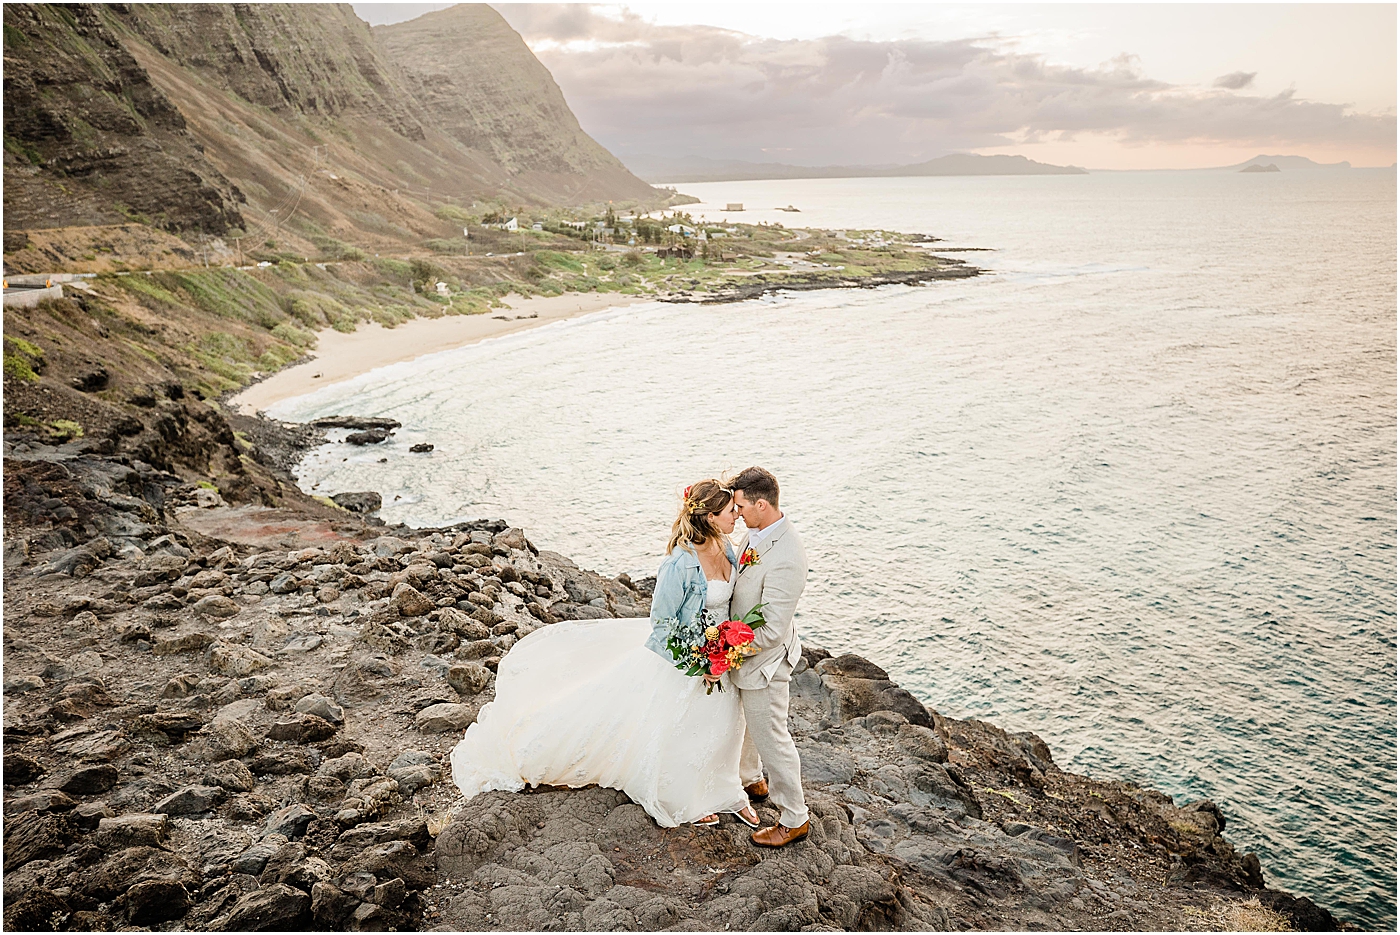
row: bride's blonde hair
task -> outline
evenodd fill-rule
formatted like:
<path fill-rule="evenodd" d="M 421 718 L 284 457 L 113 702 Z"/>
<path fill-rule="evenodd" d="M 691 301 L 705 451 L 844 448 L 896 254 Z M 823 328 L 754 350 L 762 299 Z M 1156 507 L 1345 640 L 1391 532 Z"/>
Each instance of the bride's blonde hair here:
<path fill-rule="evenodd" d="M 718 479 L 705 479 L 686 488 L 679 514 L 673 525 L 666 551 L 669 555 L 677 545 L 684 543 L 692 548 L 705 546 L 712 541 L 724 542 L 724 534 L 713 524 L 712 515 L 725 509 L 733 498 L 733 491 Z"/>

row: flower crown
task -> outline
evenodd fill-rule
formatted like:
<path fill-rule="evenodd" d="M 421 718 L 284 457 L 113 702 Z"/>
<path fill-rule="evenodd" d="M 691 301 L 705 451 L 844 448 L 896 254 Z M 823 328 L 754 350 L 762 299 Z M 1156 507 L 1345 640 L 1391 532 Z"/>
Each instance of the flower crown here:
<path fill-rule="evenodd" d="M 687 513 L 694 514 L 707 513 L 712 512 L 706 505 L 703 500 L 696 499 L 692 499 L 691 494 L 694 485 L 686 487 L 683 494 L 684 500 L 684 506 Z M 732 495 L 732 489 L 725 487 L 719 489 Z"/>

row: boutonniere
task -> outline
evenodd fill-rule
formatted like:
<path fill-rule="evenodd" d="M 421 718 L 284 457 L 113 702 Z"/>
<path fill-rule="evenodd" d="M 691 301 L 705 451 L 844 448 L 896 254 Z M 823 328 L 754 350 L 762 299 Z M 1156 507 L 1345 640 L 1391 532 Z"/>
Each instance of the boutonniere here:
<path fill-rule="evenodd" d="M 749 547 L 741 554 L 739 562 L 740 570 L 760 563 L 760 556 L 754 548 Z"/>

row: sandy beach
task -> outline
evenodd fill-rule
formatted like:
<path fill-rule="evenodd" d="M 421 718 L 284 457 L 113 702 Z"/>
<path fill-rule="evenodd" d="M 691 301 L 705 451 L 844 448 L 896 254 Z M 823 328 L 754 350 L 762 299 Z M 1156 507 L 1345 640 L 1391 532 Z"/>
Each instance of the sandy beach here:
<path fill-rule="evenodd" d="M 310 360 L 283 370 L 233 396 L 229 403 L 239 412 L 251 416 L 273 404 L 364 373 L 380 367 L 581 315 L 651 300 L 647 297 L 605 293 L 567 293 L 552 297 L 524 297 L 512 294 L 504 299 L 509 309 L 494 309 L 488 314 L 415 319 L 390 329 L 375 323 L 362 323 L 355 332 L 348 334 L 329 329 L 319 332 L 317 345 Z"/>

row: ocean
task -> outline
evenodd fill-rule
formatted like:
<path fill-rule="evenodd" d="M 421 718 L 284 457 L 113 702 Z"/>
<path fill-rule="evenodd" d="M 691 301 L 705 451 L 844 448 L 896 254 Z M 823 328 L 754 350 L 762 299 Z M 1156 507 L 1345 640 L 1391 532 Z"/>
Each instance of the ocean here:
<path fill-rule="evenodd" d="M 653 574 L 686 484 L 758 463 L 779 476 L 784 509 L 803 533 L 812 568 L 797 622 L 807 643 L 868 656 L 937 710 L 1041 734 L 1064 769 L 1150 785 L 1183 800 L 1208 796 L 1221 806 L 1236 847 L 1260 854 L 1268 884 L 1301 893 L 1365 929 L 1396 925 L 1396 174 L 1390 170 L 1311 173 L 1160 172 L 1043 177 L 794 180 L 679 185 L 706 202 L 686 209 L 698 217 L 845 229 L 879 228 L 938 236 L 986 276 L 925 286 L 783 294 L 729 306 L 639 304 L 392 366 L 275 406 L 270 414 L 295 420 L 336 413 L 393 416 L 406 426 L 375 451 L 328 446 L 304 462 L 298 479 L 315 493 L 380 490 L 386 519 L 423 526 L 497 515 L 525 528 L 534 542 L 605 573 Z M 437 446 L 429 456 L 407 452 L 419 440 Z"/>

